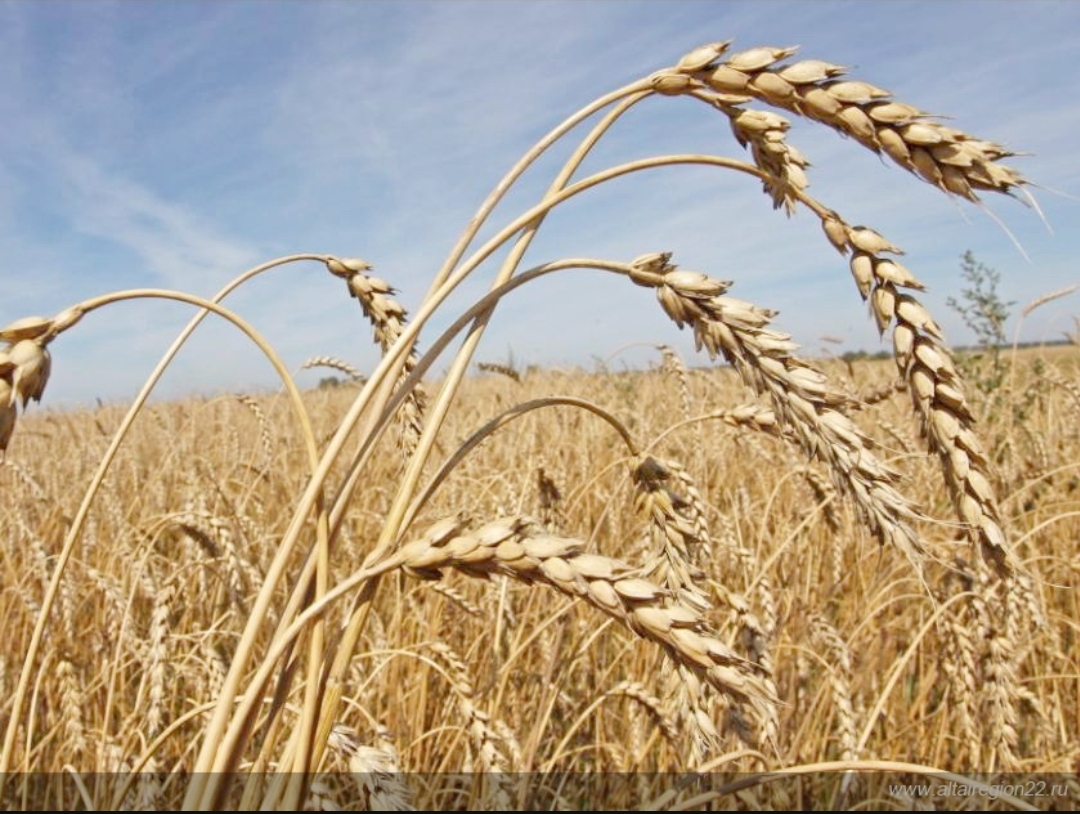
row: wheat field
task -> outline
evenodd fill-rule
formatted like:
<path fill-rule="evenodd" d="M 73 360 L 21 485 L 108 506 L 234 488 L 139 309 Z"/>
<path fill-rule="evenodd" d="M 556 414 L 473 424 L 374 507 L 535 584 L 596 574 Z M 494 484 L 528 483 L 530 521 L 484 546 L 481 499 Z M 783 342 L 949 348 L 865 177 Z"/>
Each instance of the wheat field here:
<path fill-rule="evenodd" d="M 945 193 L 977 204 L 980 194 L 1025 194 L 1025 179 L 1001 163 L 1009 151 L 941 123 L 826 61 L 792 61 L 795 49 L 758 47 L 736 52 L 717 41 L 583 108 L 529 151 L 480 209 L 412 315 L 365 259 L 296 254 L 244 272 L 212 299 L 151 288 L 112 293 L 0 328 L 0 562 L 0 612 L 8 644 L 0 653 L 3 800 L 6 808 L 109 809 L 791 809 L 1075 809 L 1080 796 L 1080 658 L 1077 654 L 1080 353 L 1075 345 L 1003 351 L 1004 377 L 987 378 L 988 359 L 952 353 L 917 294 L 924 287 L 885 237 L 808 195 L 809 160 L 786 141 L 787 119 L 764 105 L 829 126 Z M 771 327 L 772 310 L 727 295 L 736 283 L 678 267 L 671 253 L 638 246 L 626 259 L 569 258 L 521 268 L 530 241 L 554 206 L 614 177 L 680 162 L 754 175 L 777 208 L 817 218 L 893 350 L 887 360 L 804 359 L 795 340 Z M 702 353 L 688 360 L 660 342 L 645 370 L 518 370 L 477 353 L 487 319 L 508 292 L 568 268 L 601 269 L 645 289 Z M 302 392 L 270 343 L 227 307 L 231 290 L 286 263 L 316 263 L 346 284 L 383 353 L 374 371 L 322 357 L 307 366 L 333 369 L 341 384 Z M 142 298 L 181 300 L 197 313 L 134 402 L 75 413 L 49 408 L 50 341 L 116 301 Z M 582 159 L 625 110 L 656 95 L 687 95 L 724 115 L 752 162 L 702 155 L 659 156 L 574 179 Z M 231 321 L 268 356 L 282 378 L 280 391 L 154 404 L 146 399 L 184 340 L 210 311 Z M 471 245 L 502 194 L 546 147 L 592 119 L 594 123 L 543 199 L 478 247 Z M 502 247 L 508 249 L 488 293 L 436 337 L 421 332 L 455 287 Z"/>

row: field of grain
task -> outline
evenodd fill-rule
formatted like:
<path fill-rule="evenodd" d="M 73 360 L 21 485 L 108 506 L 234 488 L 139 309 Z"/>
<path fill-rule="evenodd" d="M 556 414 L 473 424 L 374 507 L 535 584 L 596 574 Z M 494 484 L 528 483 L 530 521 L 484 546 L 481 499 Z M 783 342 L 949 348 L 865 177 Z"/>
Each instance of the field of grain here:
<path fill-rule="evenodd" d="M 785 143 L 786 119 L 741 105 L 754 100 L 821 121 L 954 196 L 1021 191 L 1025 180 L 999 162 L 1008 152 L 937 122 L 819 60 L 782 64 L 794 49 L 754 48 L 727 56 L 728 43 L 713 43 L 583 109 L 533 149 L 480 209 L 411 316 L 364 259 L 314 255 L 286 257 L 244 273 L 212 299 L 148 289 L 114 293 L 0 328 L 0 616 L 7 642 L 0 654 L 0 791 L 6 808 L 684 809 L 1069 808 L 1080 800 L 1080 657 L 1078 650 L 1080 352 L 1075 345 L 975 356 L 950 352 L 897 248 L 870 227 L 854 225 L 806 193 L 806 158 Z M 551 208 L 605 179 L 663 163 L 705 164 L 757 176 L 776 206 L 816 216 L 892 346 L 891 360 L 804 360 L 795 341 L 770 327 L 773 312 L 725 294 L 732 283 L 678 267 L 666 251 L 617 260 L 576 258 L 519 268 L 532 237 Z M 510 290 L 569 267 L 602 270 L 643 288 L 677 326 L 691 331 L 702 354 L 690 361 L 659 344 L 651 369 L 554 371 L 486 364 L 477 352 L 488 316 Z M 383 354 L 374 371 L 319 358 L 343 383 L 302 392 L 271 346 L 228 308 L 226 295 L 256 275 L 298 261 L 322 263 L 360 307 Z M 133 403 L 73 414 L 48 408 L 49 342 L 93 311 L 130 298 L 175 298 L 201 309 Z M 652 94 L 694 96 L 724 114 L 754 163 L 704 156 L 663 156 L 571 182 L 582 158 L 623 110 Z M 144 400 L 184 339 L 210 311 L 235 322 L 277 367 L 281 392 L 156 404 Z M 543 147 L 612 104 L 540 201 L 467 255 L 493 205 Z M 420 333 L 456 286 L 502 246 L 509 249 L 489 292 L 439 336 Z"/>
<path fill-rule="evenodd" d="M 635 373 L 533 372 L 518 381 L 496 373 L 471 376 L 439 442 L 443 458 L 504 407 L 557 394 L 586 401 L 620 418 L 640 451 L 665 469 L 658 483 L 686 534 L 668 532 L 633 475 L 637 464 L 620 435 L 594 414 L 570 403 L 528 413 L 479 444 L 434 491 L 416 527 L 461 513 L 479 522 L 528 516 L 588 551 L 625 561 L 660 583 L 685 582 L 720 642 L 760 667 L 778 701 L 773 717 L 757 727 L 736 703 L 679 671 L 663 651 L 585 601 L 500 574 L 482 580 L 460 568 L 394 575 L 383 581 L 342 681 L 338 731 L 324 762 L 339 805 L 362 799 L 345 776 L 354 743 L 375 751 L 368 757 L 426 778 L 408 793 L 417 807 L 462 807 L 478 800 L 453 796 L 431 779 L 443 773 L 493 772 L 509 789 L 486 788 L 488 806 L 547 773 L 638 772 L 638 780 L 607 790 L 612 805 L 632 805 L 674 791 L 669 774 L 704 768 L 742 779 L 767 770 L 830 762 L 800 782 L 750 787 L 792 805 L 830 802 L 818 796 L 845 765 L 917 764 L 949 772 L 1011 778 L 1074 773 L 1080 753 L 1080 659 L 1076 643 L 1080 462 L 1080 352 L 1067 348 L 1021 353 L 1015 390 L 976 404 L 1023 578 L 1002 582 L 988 570 L 955 527 L 939 478 L 889 362 L 831 363 L 851 393 L 873 402 L 853 414 L 928 517 L 916 525 L 927 550 L 921 572 L 898 550 L 879 546 L 835 488 L 827 469 L 766 429 L 746 429 L 748 393 L 726 369 L 682 370 L 658 351 L 656 370 Z M 91 797 L 101 805 L 121 794 L 132 770 L 182 774 L 190 762 L 252 606 L 309 472 L 284 398 L 222 398 L 153 406 L 142 414 L 106 479 L 62 582 L 33 677 L 31 711 L 24 711 L 12 768 L 40 773 L 85 772 Z M 24 417 L 15 451 L 0 470 L 4 586 L 0 606 L 7 642 L 0 663 L 5 718 L 64 533 L 123 410 L 110 407 L 86 413 L 43 412 Z M 359 483 L 329 557 L 329 586 L 355 572 L 378 537 L 403 460 L 390 442 Z M 260 759 L 273 770 L 304 698 L 296 687 L 282 700 L 281 729 L 254 738 L 237 771 Z M 318 439 L 330 433 L 357 392 L 352 385 L 305 393 Z M 175 802 L 182 775 L 141 790 L 151 805 Z M 327 615 L 329 636 L 340 630 L 349 602 L 341 601 Z M 757 801 L 745 791 L 721 795 L 723 807 Z M 284 581 L 270 620 L 279 614 L 294 576 Z M 869 792 L 856 779 L 846 793 L 864 801 Z M 882 805 L 904 807 L 914 801 L 880 798 Z"/>

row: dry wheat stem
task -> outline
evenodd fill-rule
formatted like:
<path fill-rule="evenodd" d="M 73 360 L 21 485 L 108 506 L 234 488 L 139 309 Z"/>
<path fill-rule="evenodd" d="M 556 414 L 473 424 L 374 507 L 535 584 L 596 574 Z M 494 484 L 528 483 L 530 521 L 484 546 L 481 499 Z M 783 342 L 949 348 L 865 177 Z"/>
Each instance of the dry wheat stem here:
<path fill-rule="evenodd" d="M 434 296 L 451 277 L 468 248 L 493 210 L 523 173 L 551 146 L 580 123 L 604 108 L 626 97 L 636 101 L 637 97 L 648 91 L 648 83 L 643 80 L 637 80 L 596 100 L 569 117 L 542 138 L 504 175 L 472 218 L 434 279 L 425 300 Z M 538 211 L 526 224 L 543 213 Z"/>
<path fill-rule="evenodd" d="M 0 756 L 0 781 L 6 775 L 30 675 L 52 607 L 58 594 L 63 574 L 89 510 L 89 506 L 119 445 L 134 418 L 134 413 L 128 412 L 129 419 L 119 428 L 109 451 L 102 459 L 69 530 L 56 563 L 24 660 L 23 669 L 14 697 L 12 711 L 6 731 L 3 752 Z M 315 458 L 314 439 L 302 398 L 286 367 L 276 352 L 251 325 L 234 313 L 217 304 L 191 294 L 155 289 L 133 289 L 86 300 L 74 308 L 81 316 L 96 309 L 122 300 L 147 298 L 176 300 L 213 312 L 235 325 L 262 350 L 281 378 L 288 392 L 309 445 L 309 454 Z"/>
<path fill-rule="evenodd" d="M 325 260 L 323 255 L 297 254 L 276 259 L 252 268 L 238 276 L 217 293 L 191 320 L 181 332 L 152 372 L 131 405 L 107 450 L 99 461 L 98 468 L 68 532 L 54 575 L 54 582 L 58 580 L 76 539 L 83 525 L 91 503 L 96 495 L 105 474 L 136 416 L 142 409 L 153 388 L 186 340 L 206 316 L 215 310 L 214 306 L 240 285 L 260 274 L 279 266 L 304 260 Z M 67 309 L 51 322 L 42 338 L 48 340 L 72 325 L 85 313 L 76 307 Z M 0 755 L 0 780 L 5 774 L 10 763 L 17 713 L 13 713 L 6 732 L 3 751 Z M 40 635 L 35 628 L 24 664 L 29 664 L 40 643 Z M 15 704 L 20 707 L 26 689 L 22 679 L 15 695 Z M 46 607 L 50 607 L 55 588 L 51 585 L 44 601 Z M 0 415 L 0 440 L 3 440 L 4 423 Z M 4 366 L 0 359 L 0 373 Z M 0 378 L 0 388 L 4 384 Z"/>
<path fill-rule="evenodd" d="M 347 500 L 359 475 L 360 467 L 372 450 L 379 430 L 385 426 L 386 417 L 392 415 L 397 406 L 455 335 L 479 315 L 487 313 L 504 294 L 540 275 L 567 268 L 577 267 L 607 269 L 611 264 L 592 260 L 566 260 L 547 264 L 525 272 L 495 288 L 458 318 L 456 322 L 441 335 L 422 359 L 418 360 L 383 409 L 381 421 L 373 423 L 354 459 L 353 465 L 345 484 L 335 499 L 331 517 L 332 528 L 336 529 Z M 336 695 L 339 691 L 339 678 L 347 668 L 351 652 L 362 629 L 364 616 L 353 616 L 338 644 L 338 651 L 327 675 L 327 681 Z M 446 398 L 447 389 L 444 385 L 433 416 L 434 426 L 425 431 L 420 440 L 420 445 L 409 463 L 406 480 L 413 471 L 418 478 L 419 470 L 417 462 L 427 459 L 438 425 L 441 421 L 439 405 L 450 406 Z M 329 712 L 336 706 L 337 698 L 330 698 L 324 706 L 326 710 L 316 742 L 316 756 L 323 747 L 333 715 Z M 372 563 L 384 548 L 378 543 L 367 559 Z M 416 489 L 415 484 L 409 488 L 399 487 L 398 495 L 411 495 Z M 403 529 L 411 520 L 411 514 L 405 514 Z M 393 352 L 399 352 L 402 347 L 400 342 L 393 345 Z M 415 330 L 420 316 L 407 330 Z M 363 596 L 370 596 L 374 589 L 374 584 Z M 363 599 L 356 607 L 361 608 L 367 600 Z M 384 525 L 384 538 L 388 528 Z M 377 370 L 372 379 L 379 375 Z"/>
<path fill-rule="evenodd" d="M 240 285 L 260 274 L 282 265 L 303 260 L 317 260 L 325 263 L 326 255 L 297 254 L 276 259 L 249 269 L 230 282 L 208 301 L 185 295 L 170 297 L 202 306 L 200 310 L 184 328 L 151 373 L 133 402 L 113 438 L 108 449 L 99 462 L 98 469 L 86 493 L 66 538 L 60 562 L 64 564 L 85 521 L 90 505 L 98 490 L 106 472 L 134 420 L 167 367 L 194 330 L 209 313 L 214 312 L 235 322 L 239 318 L 216 305 Z M 89 309 L 85 303 L 60 313 L 43 336 L 50 339 L 73 324 Z M 5 774 L 11 758 L 10 754 L 17 715 L 13 715 L 8 727 L 3 751 L 0 755 L 0 779 Z M 27 665 L 39 645 L 40 634 L 34 633 L 27 657 Z M 23 686 L 15 693 L 20 707 L 25 691 Z M 289 383 L 291 379 L 279 363 L 284 382 Z M 315 449 L 309 426 L 307 432 L 310 449 Z M 295 404 L 300 404 L 297 394 L 291 393 Z M 50 596 L 53 591 L 52 586 L 45 599 L 51 604 Z M 55 576 L 58 580 L 62 569 L 58 566 Z M 304 416 L 302 405 L 299 415 Z"/>
<path fill-rule="evenodd" d="M 615 100 L 620 100 L 593 128 L 579 144 L 552 181 L 540 203 L 555 197 L 564 189 L 587 156 L 603 136 L 630 108 L 650 95 L 649 91 L 640 89 L 640 83 L 633 83 L 587 107 L 585 111 L 598 111 Z M 547 215 L 550 209 L 543 209 L 521 231 L 500 268 L 492 285 L 493 290 L 513 277 L 524 255 Z M 474 353 L 490 312 L 486 312 L 478 318 L 472 333 L 454 363 L 459 365 L 460 375 L 463 375 L 465 366 Z M 483 219 L 482 215 L 473 227 L 465 231 L 469 239 L 461 244 L 462 253 L 475 235 L 475 229 Z M 447 268 L 460 260 L 460 256 L 451 256 Z M 584 120 L 578 115 L 567 121 L 576 123 Z M 552 136 L 561 131 L 557 127 Z M 446 387 L 450 387 L 452 383 L 448 381 Z"/>

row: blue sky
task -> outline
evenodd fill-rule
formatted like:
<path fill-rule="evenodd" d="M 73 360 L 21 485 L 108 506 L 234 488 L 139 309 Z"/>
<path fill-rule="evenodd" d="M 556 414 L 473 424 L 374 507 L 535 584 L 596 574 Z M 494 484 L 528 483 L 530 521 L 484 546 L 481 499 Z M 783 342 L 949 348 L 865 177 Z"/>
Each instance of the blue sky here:
<path fill-rule="evenodd" d="M 699 43 L 733 38 L 732 51 L 760 45 L 800 45 L 799 57 L 825 59 L 925 110 L 950 116 L 952 125 L 1025 154 L 1010 161 L 1032 181 L 1050 228 L 1034 210 L 1002 196 L 986 196 L 987 211 L 956 201 L 822 126 L 796 121 L 788 138 L 811 159 L 809 191 L 850 221 L 875 227 L 907 252 L 904 262 L 930 287 L 923 300 L 957 346 L 975 339 L 944 301 L 960 292 L 959 258 L 966 249 L 1002 274 L 1001 295 L 1019 306 L 1049 291 L 1080 282 L 1078 212 L 1080 197 L 1080 2 L 940 0 L 933 2 L 554 2 L 421 2 L 0 2 L 0 324 L 28 315 L 51 315 L 81 299 L 121 288 L 155 286 L 209 295 L 247 267 L 278 256 L 309 251 L 367 258 L 413 311 L 471 214 L 514 161 L 551 128 L 597 96 L 670 64 Z M 527 266 L 571 255 L 628 260 L 645 251 L 670 250 L 679 264 L 737 282 L 730 294 L 779 311 L 775 326 L 792 333 L 808 354 L 884 348 L 842 260 L 806 212 L 788 219 L 744 176 L 698 168 L 668 168 L 616 181 L 553 212 L 525 261 Z M 694 362 L 691 339 L 666 319 L 649 292 L 609 275 L 577 271 L 542 279 L 502 302 L 477 359 L 585 367 L 614 354 L 613 365 L 656 362 L 657 353 L 631 343 L 669 343 Z M 130 398 L 192 312 L 187 306 L 139 301 L 97 311 L 52 344 L 54 371 L 43 404 L 57 407 Z M 376 359 L 370 329 L 342 283 L 312 263 L 266 274 L 227 301 L 269 338 L 294 372 L 309 357 L 332 354 L 366 370 Z M 723 117 L 688 99 L 655 98 L 631 112 L 589 160 L 586 172 L 649 154 L 704 152 L 745 158 Z M 236 330 L 213 319 L 184 350 L 158 392 L 161 396 L 274 388 L 273 370 Z M 1021 326 L 1026 340 L 1057 339 L 1080 311 L 1079 293 L 1036 310 Z M 570 149 L 569 143 L 529 174 L 492 221 L 501 225 L 536 200 Z M 448 323 L 490 280 L 495 269 L 484 265 L 430 330 Z M 327 371 L 299 373 L 308 387 Z M 842 346 L 822 342 L 823 333 L 844 338 Z"/>

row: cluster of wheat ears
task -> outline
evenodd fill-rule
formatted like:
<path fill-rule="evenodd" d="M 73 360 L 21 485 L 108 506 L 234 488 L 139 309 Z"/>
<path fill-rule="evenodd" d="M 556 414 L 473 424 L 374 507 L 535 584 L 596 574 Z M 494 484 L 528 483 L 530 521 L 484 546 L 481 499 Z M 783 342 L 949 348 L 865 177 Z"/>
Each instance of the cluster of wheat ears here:
<path fill-rule="evenodd" d="M 1075 530 L 1066 494 L 1044 515 L 1044 490 L 1069 478 L 1077 431 L 1064 429 L 1080 402 L 1073 371 L 1054 366 L 1033 390 L 1055 440 L 1007 432 L 988 446 L 960 372 L 896 245 L 808 195 L 808 159 L 787 139 L 788 113 L 824 124 L 954 197 L 1025 193 L 1026 179 L 1001 163 L 1008 150 L 950 127 L 827 61 L 794 60 L 795 48 L 757 47 L 735 53 L 716 41 L 583 107 L 532 147 L 484 200 L 411 317 L 365 260 L 307 253 L 278 259 L 243 273 L 211 298 L 157 289 L 123 290 L 75 304 L 52 318 L 24 317 L 0 329 L 0 427 L 3 589 L 0 610 L 9 644 L 0 655 L 3 796 L 6 806 L 216 808 L 550 806 L 844 806 L 883 793 L 863 770 L 942 778 L 1028 771 L 1075 772 L 1080 669 L 1068 646 L 1076 634 L 1076 597 L 1047 586 L 1067 584 L 1076 555 L 1032 551 L 1034 529 Z M 522 269 L 523 257 L 550 210 L 617 177 L 681 163 L 754 175 L 776 207 L 817 217 L 893 349 L 894 366 L 858 392 L 853 371 L 801 359 L 790 337 L 770 326 L 775 312 L 727 295 L 733 283 L 677 267 L 670 253 L 638 248 L 630 260 L 568 258 Z M 469 376 L 485 328 L 503 297 L 537 277 L 571 269 L 602 270 L 653 290 L 663 312 L 725 367 L 693 372 L 666 346 L 663 368 L 643 375 L 532 375 L 484 362 L 492 376 Z M 174 299 L 198 309 L 125 412 L 105 407 L 90 416 L 19 414 L 47 388 L 51 342 L 102 306 L 138 298 Z M 237 287 L 286 264 L 315 262 L 344 282 L 372 325 L 382 357 L 367 375 L 332 357 L 309 362 L 346 372 L 351 386 L 303 393 L 272 345 L 224 301 Z M 281 376 L 282 395 L 147 406 L 152 388 L 206 315 L 225 318 L 260 348 Z M 627 111 L 657 95 L 688 97 L 723 115 L 751 160 L 696 154 L 658 155 L 578 177 L 582 160 Z M 541 199 L 476 247 L 478 234 L 507 192 L 545 150 L 587 129 Z M 417 339 L 457 286 L 498 252 L 505 253 L 488 291 L 436 338 Z M 606 787 L 547 782 L 558 773 L 632 772 L 637 779 Z M 685 778 L 731 772 L 724 784 L 704 789 Z M 888 414 L 903 391 L 917 422 Z M 1032 524 L 1021 543 L 1009 537 L 1014 521 Z M 938 503 L 947 491 L 956 516 L 948 522 Z M 739 404 L 737 379 L 758 398 Z M 1031 803 L 1003 792 L 995 805 Z M 823 776 L 843 778 L 826 796 Z M 439 359 L 446 375 L 424 378 Z M 995 490 L 1011 488 L 1007 510 Z"/>

